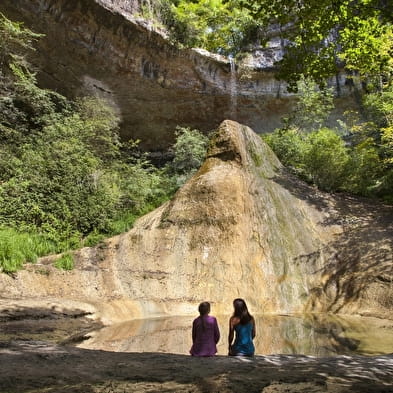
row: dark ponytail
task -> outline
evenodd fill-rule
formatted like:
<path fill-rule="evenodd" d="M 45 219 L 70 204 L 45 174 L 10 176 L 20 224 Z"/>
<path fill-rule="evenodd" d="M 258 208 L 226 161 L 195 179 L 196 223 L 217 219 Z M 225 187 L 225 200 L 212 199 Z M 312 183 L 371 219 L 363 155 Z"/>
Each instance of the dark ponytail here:
<path fill-rule="evenodd" d="M 240 324 L 244 325 L 250 322 L 253 318 L 251 314 L 249 312 L 246 303 L 243 299 L 238 298 L 233 301 L 233 303 L 234 311 L 233 316 L 239 318 L 240 322 Z"/>
<path fill-rule="evenodd" d="M 210 303 L 208 302 L 203 302 L 199 305 L 198 309 L 201 318 L 203 330 L 207 329 L 206 328 L 206 325 L 204 316 L 209 314 L 210 310 Z"/>

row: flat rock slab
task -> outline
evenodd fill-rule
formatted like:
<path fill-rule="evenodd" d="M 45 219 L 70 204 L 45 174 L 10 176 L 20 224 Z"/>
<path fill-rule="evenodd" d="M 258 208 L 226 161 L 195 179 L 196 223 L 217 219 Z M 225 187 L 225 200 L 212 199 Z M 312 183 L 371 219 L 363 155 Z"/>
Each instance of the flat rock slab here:
<path fill-rule="evenodd" d="M 75 393 L 182 392 L 228 392 L 267 393 L 302 392 L 306 393 L 323 392 L 346 393 L 351 392 L 384 393 L 393 392 L 393 355 L 368 357 L 358 356 L 340 356 L 328 358 L 318 358 L 296 355 L 281 355 L 257 356 L 251 359 L 220 356 L 212 358 L 194 358 L 190 356 L 159 353 L 129 353 L 86 350 L 74 347 L 62 346 L 41 341 L 12 341 L 0 343 L 0 392 L 5 393 L 40 392 Z"/>

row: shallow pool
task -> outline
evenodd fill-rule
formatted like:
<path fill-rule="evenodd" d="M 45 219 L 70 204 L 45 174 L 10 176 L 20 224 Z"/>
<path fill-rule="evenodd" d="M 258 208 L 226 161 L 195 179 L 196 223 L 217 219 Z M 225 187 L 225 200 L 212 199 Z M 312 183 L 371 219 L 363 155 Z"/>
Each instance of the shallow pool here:
<path fill-rule="evenodd" d="M 320 357 L 341 354 L 352 354 L 371 355 L 393 353 L 393 321 L 361 317 L 347 316 L 313 315 L 304 316 L 293 316 L 272 315 L 256 316 L 257 335 L 255 339 L 256 354 L 262 355 L 275 354 L 302 354 Z M 89 339 L 83 342 L 79 347 L 124 352 L 160 352 L 184 354 L 188 354 L 191 344 L 191 327 L 192 321 L 195 317 L 167 317 L 161 318 L 136 320 L 113 325 L 94 332 Z M 227 355 L 228 316 L 217 316 L 221 334 L 221 338 L 218 347 L 218 354 Z"/>

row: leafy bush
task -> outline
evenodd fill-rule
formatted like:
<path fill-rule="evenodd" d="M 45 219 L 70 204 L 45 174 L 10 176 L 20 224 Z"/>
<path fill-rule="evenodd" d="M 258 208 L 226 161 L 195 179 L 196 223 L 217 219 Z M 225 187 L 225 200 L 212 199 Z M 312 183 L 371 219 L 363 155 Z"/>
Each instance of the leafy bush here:
<path fill-rule="evenodd" d="M 309 175 L 314 183 L 320 188 L 327 191 L 333 191 L 341 189 L 346 180 L 346 173 L 350 157 L 349 156 L 348 150 L 345 146 L 344 141 L 331 129 L 324 128 L 312 133 L 307 138 L 307 147 L 304 158 L 304 164 Z"/>
<path fill-rule="evenodd" d="M 209 142 L 209 138 L 196 129 L 191 129 L 188 127 L 177 127 L 175 134 L 176 140 L 173 146 L 174 157 L 171 163 L 170 162 L 166 169 L 168 174 L 174 177 L 175 183 L 175 189 L 181 185 L 199 169 L 205 159 L 207 147 Z"/>
<path fill-rule="evenodd" d="M 297 128 L 289 128 L 287 129 L 277 129 L 272 133 L 263 136 L 263 138 L 270 146 L 282 163 L 287 166 L 300 175 L 302 174 L 304 167 L 304 156 L 307 145 L 304 134 Z"/>
<path fill-rule="evenodd" d="M 36 262 L 38 257 L 59 251 L 56 244 L 44 235 L 37 234 L 21 233 L 13 229 L 0 229 L 0 268 L 3 272 L 8 273 L 14 272 L 20 269 L 25 262 Z"/>
<path fill-rule="evenodd" d="M 295 108 L 286 121 L 288 126 L 294 128 L 298 128 L 304 131 L 314 131 L 319 129 L 323 126 L 334 106 L 333 101 L 333 90 L 329 88 L 320 88 L 312 79 L 302 76 L 297 84 L 298 98 Z"/>
<path fill-rule="evenodd" d="M 340 136 L 337 131 L 322 127 L 333 106 L 333 98 L 331 90 L 318 89 L 314 83 L 308 79 L 301 78 L 297 85 L 299 94 L 298 100 L 294 109 L 284 121 L 285 127 L 263 137 L 283 163 L 304 179 L 315 184 L 322 189 L 329 191 L 345 191 L 364 196 L 379 196 L 389 201 L 393 191 L 393 96 L 391 88 L 376 93 L 365 95 L 363 99 L 363 106 L 368 118 L 364 119 L 355 111 L 348 112 L 346 122 L 339 120 L 339 124 L 344 131 L 345 136 Z"/>
<path fill-rule="evenodd" d="M 197 130 L 193 130 L 187 127 L 178 127 L 175 133 L 176 137 L 176 141 L 173 146 L 175 154 L 173 165 L 174 170 L 179 173 L 189 173 L 199 168 L 204 160 L 209 139 L 207 137 Z"/>
<path fill-rule="evenodd" d="M 138 151 L 136 142 L 120 143 L 118 133 L 118 119 L 107 105 L 98 99 L 86 97 L 73 102 L 54 92 L 40 88 L 24 56 L 32 41 L 39 37 L 19 25 L 0 17 L 0 35 L 8 40 L 0 43 L 1 61 L 6 63 L 7 78 L 0 78 L 0 224 L 3 229 L 0 234 L 0 266 L 3 272 L 17 271 L 25 261 L 35 261 L 38 257 L 49 253 L 62 252 L 85 245 L 95 245 L 105 237 L 129 230 L 139 216 L 148 212 L 167 200 L 176 187 L 178 176 L 187 176 L 200 165 L 206 150 L 207 138 L 194 130 L 178 130 L 174 162 L 170 170 L 156 168 Z M 59 268 L 72 269 L 70 257 L 66 255 L 58 261 Z M 11 29 L 12 33 L 6 34 L 5 29 Z"/>
<path fill-rule="evenodd" d="M 345 187 L 346 190 L 358 195 L 369 196 L 376 194 L 381 184 L 381 178 L 383 171 L 383 166 L 378 153 L 378 149 L 370 137 L 361 143 L 353 147 L 350 151 L 350 159 L 348 167 L 348 178 Z"/>
<path fill-rule="evenodd" d="M 0 196 L 2 203 L 0 207 L 0 221 L 2 225 L 31 228 L 48 226 L 67 235 L 74 231 L 88 233 L 94 228 L 106 228 L 108 219 L 115 210 L 116 197 L 110 189 L 106 174 L 107 169 L 103 157 L 95 150 L 105 146 L 105 155 L 115 154 L 117 147 L 113 142 L 103 143 L 107 120 L 102 121 L 102 128 L 96 123 L 92 128 L 91 119 L 84 119 L 81 114 L 85 108 L 82 103 L 73 113 L 54 113 L 51 122 L 25 137 L 18 148 L 11 144 L 3 144 L 0 151 L 7 156 L 12 165 L 8 165 L 7 176 L 1 175 Z"/>
<path fill-rule="evenodd" d="M 64 270 L 72 270 L 74 267 L 74 259 L 72 255 L 68 253 L 63 255 L 55 261 L 54 266 L 59 269 Z"/>
<path fill-rule="evenodd" d="M 371 132 L 365 135 L 364 138 L 372 138 L 373 142 L 377 149 L 379 158 L 380 168 L 379 184 L 376 190 L 378 195 L 391 203 L 393 200 L 393 115 L 393 87 L 391 86 L 377 93 L 366 95 L 363 100 L 364 111 L 367 115 L 370 125 Z"/>
<path fill-rule="evenodd" d="M 348 165 L 350 161 L 350 157 L 349 152 L 340 136 L 335 131 L 326 128 L 322 128 L 309 134 L 306 134 L 297 129 L 280 129 L 264 137 L 266 141 L 271 147 L 283 164 L 291 169 L 304 179 L 315 184 L 320 188 L 327 191 L 332 191 L 343 189 L 347 178 Z"/>

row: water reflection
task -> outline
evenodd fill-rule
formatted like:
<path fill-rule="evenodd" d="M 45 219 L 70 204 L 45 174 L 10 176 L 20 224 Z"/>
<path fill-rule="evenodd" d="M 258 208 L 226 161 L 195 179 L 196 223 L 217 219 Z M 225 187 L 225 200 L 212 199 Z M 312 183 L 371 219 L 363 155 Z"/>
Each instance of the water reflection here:
<path fill-rule="evenodd" d="M 342 317 L 322 315 L 312 315 L 308 316 L 256 316 L 257 336 L 255 340 L 256 354 L 300 354 L 311 355 L 320 357 L 341 354 L 356 354 L 371 355 L 393 353 L 393 321 L 372 318 L 350 317 Z M 162 352 L 184 354 L 188 354 L 191 346 L 191 325 L 194 317 L 171 317 L 130 321 L 104 328 L 93 333 L 91 338 L 83 342 L 80 346 L 85 348 L 125 352 Z M 218 320 L 221 333 L 221 339 L 218 346 L 218 355 L 227 355 L 228 316 L 218 316 Z"/>

